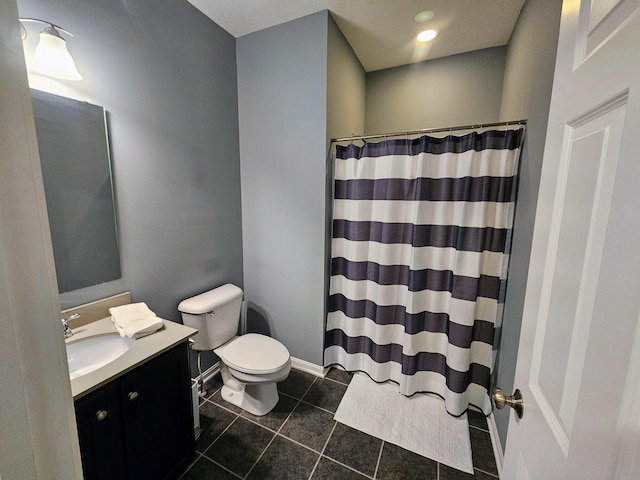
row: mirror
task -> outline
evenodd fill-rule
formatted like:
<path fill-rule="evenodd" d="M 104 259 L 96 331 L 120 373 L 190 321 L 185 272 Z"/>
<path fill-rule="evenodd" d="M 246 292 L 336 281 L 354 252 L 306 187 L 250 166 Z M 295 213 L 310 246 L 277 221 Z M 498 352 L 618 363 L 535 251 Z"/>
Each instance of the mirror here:
<path fill-rule="evenodd" d="M 32 100 L 53 248 L 59 292 L 63 293 L 119 279 L 121 274 L 110 160 L 106 113 L 102 107 L 36 90 L 31 90 Z"/>

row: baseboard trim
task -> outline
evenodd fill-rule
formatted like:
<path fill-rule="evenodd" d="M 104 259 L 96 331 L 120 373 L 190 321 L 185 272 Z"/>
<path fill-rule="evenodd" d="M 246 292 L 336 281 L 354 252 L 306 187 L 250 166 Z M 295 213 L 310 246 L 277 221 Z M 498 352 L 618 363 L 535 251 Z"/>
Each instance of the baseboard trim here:
<path fill-rule="evenodd" d="M 498 433 L 497 426 L 495 421 L 495 417 L 493 414 L 487 417 L 487 423 L 492 445 L 497 468 L 499 477 L 501 478 L 504 461 L 504 455 L 500 440 Z"/>
<path fill-rule="evenodd" d="M 291 357 L 291 364 L 294 369 L 308 373 L 323 378 L 325 377 L 329 370 L 329 368 L 314 364 L 310 362 L 293 357 Z"/>

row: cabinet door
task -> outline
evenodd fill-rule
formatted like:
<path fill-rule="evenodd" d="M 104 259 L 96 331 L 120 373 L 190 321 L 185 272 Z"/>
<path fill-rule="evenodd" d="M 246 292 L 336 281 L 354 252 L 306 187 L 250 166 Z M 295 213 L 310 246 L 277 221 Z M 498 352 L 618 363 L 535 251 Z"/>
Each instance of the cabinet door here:
<path fill-rule="evenodd" d="M 75 402 L 75 408 L 84 477 L 87 480 L 109 480 L 126 478 L 124 454 L 124 441 L 121 426 L 121 419 L 117 386 L 112 383 Z"/>
<path fill-rule="evenodd" d="M 123 407 L 123 420 L 126 432 L 125 443 L 128 462 L 129 478 L 157 480 L 177 478 L 186 468 L 195 454 L 191 397 L 186 343 L 141 366 L 120 380 L 120 394 Z"/>

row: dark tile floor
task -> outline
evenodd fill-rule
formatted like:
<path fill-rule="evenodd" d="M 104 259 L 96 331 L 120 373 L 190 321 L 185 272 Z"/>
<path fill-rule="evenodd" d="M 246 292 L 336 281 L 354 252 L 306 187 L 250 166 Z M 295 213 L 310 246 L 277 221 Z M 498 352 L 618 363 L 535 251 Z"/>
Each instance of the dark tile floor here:
<path fill-rule="evenodd" d="M 491 443 L 485 418 L 480 413 L 470 412 L 469 418 L 473 460 L 475 475 L 470 475 L 423 457 L 334 421 L 333 416 L 351 378 L 350 374 L 334 369 L 323 379 L 293 369 L 287 380 L 279 384 L 280 400 L 272 412 L 262 417 L 254 416 L 222 400 L 220 390 L 222 385 L 219 375 L 206 385 L 207 395 L 201 402 L 200 410 L 201 434 L 196 443 L 196 458 L 181 480 L 232 479 L 358 480 L 369 479 L 392 480 L 462 480 L 466 479 L 495 480 L 498 476 Z"/>

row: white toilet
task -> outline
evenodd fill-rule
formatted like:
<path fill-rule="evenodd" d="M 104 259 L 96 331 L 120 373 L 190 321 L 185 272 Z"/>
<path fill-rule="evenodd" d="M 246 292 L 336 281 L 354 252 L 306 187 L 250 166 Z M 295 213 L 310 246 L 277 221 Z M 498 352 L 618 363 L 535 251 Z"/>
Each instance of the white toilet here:
<path fill-rule="evenodd" d="M 243 292 L 238 286 L 226 284 L 217 288 L 184 300 L 178 306 L 185 325 L 198 329 L 198 333 L 193 337 L 194 343 L 192 348 L 199 351 L 212 350 L 220 359 L 220 369 L 223 382 L 222 397 L 227 401 L 255 415 L 265 415 L 274 408 L 279 399 L 276 383 L 286 379 L 291 369 L 290 354 L 286 347 L 275 339 L 264 335 L 251 333 L 236 337 L 239 323 Z"/>

